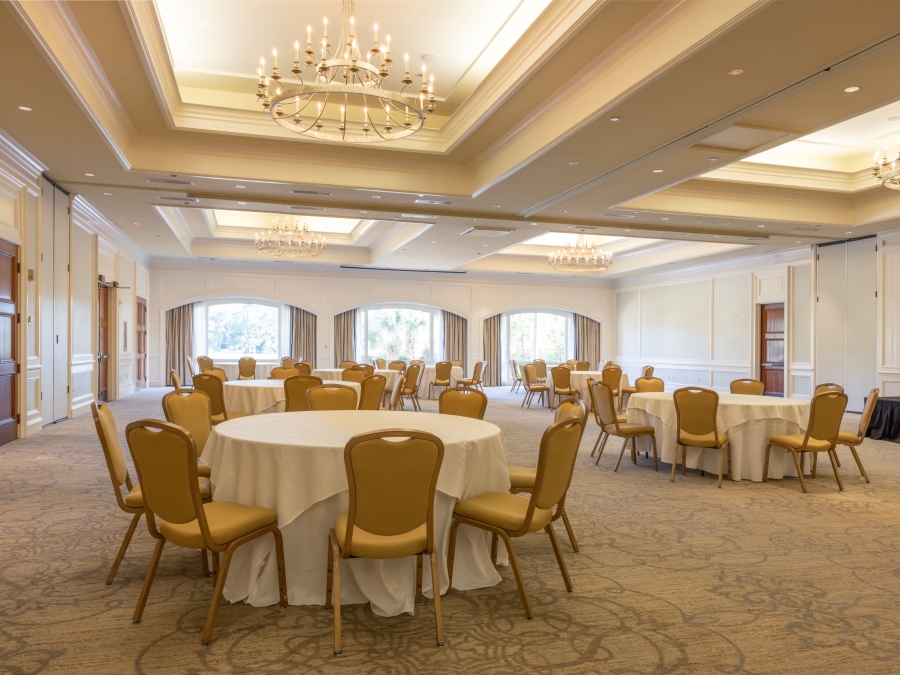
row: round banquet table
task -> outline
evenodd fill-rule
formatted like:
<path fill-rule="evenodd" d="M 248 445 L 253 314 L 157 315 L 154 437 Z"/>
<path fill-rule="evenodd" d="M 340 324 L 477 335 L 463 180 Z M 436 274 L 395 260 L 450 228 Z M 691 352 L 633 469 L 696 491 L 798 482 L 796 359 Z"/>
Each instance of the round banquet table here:
<path fill-rule="evenodd" d="M 590 378 L 598 381 L 602 381 L 602 371 L 598 370 L 592 371 L 570 371 L 570 381 L 571 385 L 579 390 L 581 400 L 583 400 L 590 410 L 592 406 L 588 386 L 588 379 Z M 548 367 L 548 373 L 547 384 L 550 390 L 550 396 L 552 401 L 554 390 L 554 385 L 551 371 Z M 620 388 L 629 386 L 629 380 L 627 374 L 623 373 L 620 380 Z"/>
<path fill-rule="evenodd" d="M 429 396 L 430 384 L 435 378 L 436 371 L 434 366 L 426 366 L 424 371 L 419 389 L 420 398 L 425 398 Z M 465 374 L 462 368 L 458 366 L 453 366 L 451 370 L 450 383 L 451 388 L 457 386 L 457 380 L 465 378 Z M 439 398 L 440 394 L 444 391 L 445 387 L 439 386 L 434 388 L 434 399 Z"/>
<path fill-rule="evenodd" d="M 343 369 L 339 368 L 333 369 L 314 369 L 311 374 L 324 380 L 330 380 L 341 381 L 342 377 Z M 386 378 L 386 389 L 393 389 L 394 384 L 399 374 L 399 371 L 384 369 L 376 369 L 373 374 L 381 375 Z"/>
<path fill-rule="evenodd" d="M 770 435 L 804 433 L 809 415 L 810 401 L 777 397 L 728 394 L 719 394 L 717 417 L 718 432 L 725 432 L 731 443 L 733 480 L 747 479 L 757 482 L 762 482 L 765 460 L 765 451 Z M 677 423 L 672 392 L 632 394 L 629 399 L 626 412 L 628 421 L 654 426 L 660 461 L 671 463 L 674 457 Z M 719 450 L 687 447 L 687 467 L 704 470 L 718 476 Z M 796 471 L 788 450 L 772 447 L 768 478 L 781 478 L 787 475 L 796 477 Z M 649 437 L 637 438 L 637 447 L 642 452 L 652 450 Z M 611 449 L 617 454 L 621 446 L 616 438 L 610 438 L 606 447 L 607 451 Z"/>
<path fill-rule="evenodd" d="M 226 410 L 232 412 L 252 414 L 276 413 L 285 412 L 285 399 L 284 380 L 270 379 L 261 380 L 246 380 L 230 381 L 223 383 L 223 392 Z M 362 388 L 359 383 L 336 380 L 323 380 L 323 384 L 342 384 L 355 389 L 358 402 Z"/>
<path fill-rule="evenodd" d="M 506 442 L 500 429 L 492 423 L 449 415 L 388 411 L 331 411 L 286 413 L 263 417 L 242 417 L 215 425 L 201 456 L 211 467 L 215 499 L 275 509 L 283 536 L 289 602 L 296 605 L 325 604 L 328 533 L 338 515 L 348 510 L 348 486 L 343 455 L 346 442 L 355 435 L 381 429 L 402 428 L 432 432 L 444 442 L 445 453 L 437 484 L 434 519 L 442 593 L 448 586 L 446 555 L 453 509 L 457 501 L 491 491 L 509 491 Z M 373 612 L 386 617 L 413 611 L 415 596 L 415 556 L 391 560 L 350 559 L 342 561 L 342 604 L 370 602 Z M 273 605 L 279 600 L 273 538 L 266 536 L 241 546 L 236 550 L 224 589 L 225 598 L 232 602 L 244 601 L 255 606 Z M 501 579 L 490 559 L 490 533 L 464 526 L 459 529 L 454 570 L 454 588 L 462 590 L 496 585 Z M 433 598 L 430 581 L 423 579 L 425 594 Z"/>

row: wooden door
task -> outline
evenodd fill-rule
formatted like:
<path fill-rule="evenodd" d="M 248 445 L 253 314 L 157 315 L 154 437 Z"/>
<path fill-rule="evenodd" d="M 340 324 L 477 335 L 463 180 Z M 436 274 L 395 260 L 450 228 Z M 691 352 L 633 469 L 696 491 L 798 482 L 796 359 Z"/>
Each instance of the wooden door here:
<path fill-rule="evenodd" d="M 99 286 L 98 301 L 98 365 L 97 369 L 98 377 L 98 400 L 103 401 L 108 400 L 108 383 L 109 345 L 109 287 L 101 282 Z"/>
<path fill-rule="evenodd" d="M 785 327 L 784 312 L 784 303 L 761 304 L 760 333 L 760 377 L 765 385 L 765 394 L 773 396 L 784 396 Z"/>
<path fill-rule="evenodd" d="M 16 380 L 17 366 L 16 362 L 17 344 L 17 247 L 9 242 L 0 240 L 0 446 L 17 438 L 17 393 Z"/>
<path fill-rule="evenodd" d="M 147 387 L 147 301 L 139 296 L 136 300 L 136 342 L 135 346 L 136 358 L 136 375 L 135 388 L 139 389 Z"/>

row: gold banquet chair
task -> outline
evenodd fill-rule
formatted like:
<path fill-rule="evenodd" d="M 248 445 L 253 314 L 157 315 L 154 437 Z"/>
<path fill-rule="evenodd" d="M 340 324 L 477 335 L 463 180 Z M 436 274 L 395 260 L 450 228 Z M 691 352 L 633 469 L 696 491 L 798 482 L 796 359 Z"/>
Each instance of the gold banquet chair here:
<path fill-rule="evenodd" d="M 473 388 L 477 388 L 482 381 L 483 371 L 486 365 L 486 361 L 480 361 L 475 364 L 472 378 L 462 378 L 457 380 L 457 386 L 463 386 Z"/>
<path fill-rule="evenodd" d="M 188 430 L 194 439 L 198 456 L 198 474 L 202 477 L 211 477 L 211 467 L 203 462 L 199 457 L 202 453 L 212 429 L 209 395 L 202 391 L 188 390 L 170 392 L 164 396 L 161 402 L 166 420 Z"/>
<path fill-rule="evenodd" d="M 575 371 L 589 371 L 591 366 L 590 362 L 586 361 L 579 361 L 573 365 L 575 365 Z"/>
<path fill-rule="evenodd" d="M 655 369 L 651 366 L 643 366 L 641 377 L 636 379 L 634 386 L 622 387 L 621 395 L 620 396 L 621 400 L 620 409 L 625 410 L 627 405 L 627 402 L 631 395 L 638 392 L 637 385 L 637 379 L 646 378 L 651 378 Z"/>
<path fill-rule="evenodd" d="M 512 379 L 511 392 L 515 393 L 522 384 L 523 380 L 519 367 L 516 360 L 510 360 L 510 375 Z"/>
<path fill-rule="evenodd" d="M 208 371 L 194 377 L 194 389 L 203 392 L 208 396 L 210 404 L 211 423 L 215 425 L 228 420 L 242 417 L 249 416 L 249 413 L 229 412 L 225 409 L 223 382 L 214 372 Z"/>
<path fill-rule="evenodd" d="M 488 401 L 487 395 L 478 390 L 466 387 L 450 388 L 441 393 L 439 400 L 439 414 L 455 415 L 483 421 Z"/>
<path fill-rule="evenodd" d="M 253 357 L 243 357 L 238 360 L 239 376 L 238 380 L 250 380 L 255 379 L 256 361 Z"/>
<path fill-rule="evenodd" d="M 196 360 L 197 360 L 197 366 L 199 371 L 202 372 L 213 368 L 214 364 L 213 359 L 207 356 L 198 356 Z"/>
<path fill-rule="evenodd" d="M 387 364 L 385 358 L 378 358 L 373 360 L 374 364 L 376 368 L 382 370 L 387 369 Z"/>
<path fill-rule="evenodd" d="M 188 368 L 188 373 L 191 378 L 196 374 L 194 368 L 193 363 L 190 356 L 185 356 L 185 360 Z"/>
<path fill-rule="evenodd" d="M 358 365 L 354 365 L 354 366 L 347 368 L 342 371 L 341 378 L 342 381 L 349 381 L 351 382 L 360 383 L 367 377 L 367 373 L 365 369 Z"/>
<path fill-rule="evenodd" d="M 395 411 L 402 409 L 402 400 L 401 395 L 404 388 L 405 378 L 405 374 L 401 373 L 397 378 L 394 386 L 392 390 L 388 390 L 390 394 L 388 405 L 388 409 Z"/>
<path fill-rule="evenodd" d="M 551 369 L 551 377 L 554 385 L 554 389 L 551 396 L 550 407 L 554 409 L 554 398 L 558 396 L 560 403 L 562 400 L 562 396 L 571 396 L 580 397 L 580 393 L 578 389 L 573 387 L 571 381 L 571 370 L 564 366 L 558 366 Z"/>
<path fill-rule="evenodd" d="M 346 445 L 344 455 L 349 491 L 349 511 L 338 516 L 329 534 L 328 560 L 325 607 L 334 607 L 334 652 L 339 655 L 342 650 L 341 631 L 340 560 L 351 558 L 394 559 L 415 556 L 417 565 L 416 602 L 422 602 L 423 555 L 429 555 L 430 559 L 435 613 L 437 645 L 444 645 L 437 554 L 434 543 L 434 505 L 436 485 L 444 454 L 444 445 L 437 436 L 421 431 L 392 429 L 353 436 Z"/>
<path fill-rule="evenodd" d="M 450 360 L 451 364 L 455 367 L 459 367 L 462 368 L 463 366 L 463 361 L 461 360 Z"/>
<path fill-rule="evenodd" d="M 359 410 L 379 410 L 381 406 L 381 402 L 383 398 L 386 384 L 386 377 L 382 375 L 369 375 L 362 381 L 359 406 Z"/>
<path fill-rule="evenodd" d="M 748 378 L 735 380 L 730 383 L 730 394 L 751 395 L 762 396 L 765 392 L 765 384 L 761 381 Z"/>
<path fill-rule="evenodd" d="M 763 482 L 767 481 L 770 455 L 772 446 L 778 446 L 790 451 L 796 468 L 802 492 L 807 492 L 802 469 L 806 452 L 814 453 L 827 452 L 832 465 L 839 491 L 844 489 L 836 461 L 835 447 L 839 436 L 841 423 L 849 397 L 842 392 L 832 391 L 823 391 L 812 398 L 806 434 L 772 435 L 767 446 L 763 477 Z M 810 477 L 816 477 L 814 471 Z"/>
<path fill-rule="evenodd" d="M 544 529 L 548 534 L 567 589 L 571 593 L 573 588 L 552 524 L 555 508 L 562 509 L 571 480 L 585 422 L 574 418 L 569 418 L 548 427 L 543 434 L 540 446 L 534 486 L 528 500 L 508 492 L 488 492 L 457 503 L 450 532 L 448 559 L 448 594 L 451 589 L 457 532 L 461 523 L 492 532 L 492 560 L 495 564 L 498 538 L 502 538 L 506 546 L 526 615 L 529 619 L 534 618 L 511 539 Z"/>
<path fill-rule="evenodd" d="M 409 397 L 415 411 L 420 411 L 420 407 L 418 399 L 418 388 L 420 380 L 420 375 L 422 371 L 422 366 L 418 365 L 410 365 L 406 370 L 403 384 L 400 393 L 399 405 L 403 409 L 403 396 Z"/>
<path fill-rule="evenodd" d="M 289 368 L 285 367 L 274 367 L 270 373 L 270 379 L 279 380 L 285 380 L 290 377 L 298 376 L 301 374 L 299 369 L 292 367 Z"/>
<path fill-rule="evenodd" d="M 508 470 L 511 484 L 510 492 L 514 494 L 522 492 L 531 492 L 535 484 L 537 472 L 537 468 L 510 466 Z M 554 422 L 557 423 L 572 418 L 586 422 L 587 416 L 587 409 L 583 401 L 566 400 L 558 407 Z M 551 522 L 562 518 L 568 536 L 574 552 L 580 551 L 563 503 L 559 503 Z"/>
<path fill-rule="evenodd" d="M 203 371 L 201 374 L 211 375 L 219 379 L 222 383 L 228 381 L 227 376 L 225 370 L 219 367 L 212 367 Z"/>
<path fill-rule="evenodd" d="M 866 399 L 865 406 L 861 416 L 857 433 L 839 431 L 834 452 L 836 464 L 839 468 L 841 465 L 837 452 L 837 445 L 847 445 L 850 449 L 862 476 L 864 477 L 866 484 L 870 482 L 869 478 L 857 453 L 857 447 L 862 444 L 865 439 L 880 392 L 876 387 L 870 393 Z"/>
<path fill-rule="evenodd" d="M 536 372 L 537 378 L 536 382 L 539 384 L 545 384 L 547 380 L 547 371 L 546 362 L 542 359 L 535 359 L 533 362 Z"/>
<path fill-rule="evenodd" d="M 597 381 L 590 377 L 587 380 L 589 394 L 591 402 L 591 409 L 594 413 L 595 417 L 595 422 L 602 429 L 592 449 L 591 456 L 593 457 L 599 448 L 601 454 L 610 435 L 603 430 L 603 426 L 600 419 L 597 414 L 597 406 L 594 400 L 594 394 L 593 385 Z M 625 414 L 616 413 L 616 418 L 619 423 L 627 423 L 627 418 Z"/>
<path fill-rule="evenodd" d="M 309 388 L 306 393 L 308 409 L 312 411 L 342 411 L 357 410 L 358 396 L 355 389 L 346 385 L 334 384 L 320 384 Z"/>
<path fill-rule="evenodd" d="M 642 436 L 649 436 L 651 440 L 655 470 L 658 471 L 658 456 L 655 432 L 652 426 L 624 421 L 623 416 L 619 415 L 615 408 L 615 400 L 611 388 L 603 382 L 593 381 L 590 385 L 590 390 L 596 421 L 602 430 L 595 447 L 599 446 L 599 451 L 595 464 L 599 464 L 606 441 L 612 435 L 623 439 L 623 444 L 614 469 L 616 473 L 630 440 L 632 444 L 632 460 L 635 464 L 637 460 L 636 438 Z M 602 445 L 599 441 L 603 438 Z"/>
<path fill-rule="evenodd" d="M 339 364 L 338 368 L 345 369 L 350 368 L 356 365 L 358 363 L 352 360 L 342 360 Z"/>
<path fill-rule="evenodd" d="M 171 381 L 175 391 L 178 391 L 182 389 L 182 385 L 180 377 L 177 371 L 171 368 L 170 375 Z"/>
<path fill-rule="evenodd" d="M 539 401 L 543 405 L 545 398 L 545 394 L 549 400 L 549 387 L 544 383 L 539 383 L 536 372 L 536 366 L 533 364 L 525 364 L 523 367 L 523 377 L 526 394 L 520 407 L 526 407 L 526 402 L 529 410 L 535 394 L 540 394 Z"/>
<path fill-rule="evenodd" d="M 622 409 L 620 394 L 620 389 L 622 374 L 621 368 L 614 364 L 607 364 L 601 371 L 601 380 L 613 393 L 614 400 L 617 401 L 617 411 Z"/>
<path fill-rule="evenodd" d="M 845 389 L 840 385 L 833 383 L 824 383 L 817 386 L 814 391 L 814 396 L 824 392 L 834 392 L 843 393 Z"/>
<path fill-rule="evenodd" d="M 313 369 L 311 363 L 307 361 L 299 361 L 294 364 L 295 369 L 299 370 L 301 375 L 311 375 Z"/>
<path fill-rule="evenodd" d="M 358 364 L 360 368 L 365 370 L 367 376 L 371 376 L 375 374 L 375 366 L 368 364 Z"/>
<path fill-rule="evenodd" d="M 400 371 L 401 372 L 405 372 L 407 368 L 406 362 L 399 360 L 394 360 L 389 363 L 387 369 L 392 370 Z"/>
<path fill-rule="evenodd" d="M 719 397 L 715 391 L 698 387 L 687 387 L 676 390 L 672 395 L 676 412 L 677 433 L 675 452 L 673 459 L 671 479 L 674 483 L 679 448 L 682 450 L 682 474 L 685 475 L 687 446 L 720 450 L 719 462 L 718 487 L 722 486 L 724 458 L 727 452 L 728 462 L 728 476 L 732 476 L 731 444 L 725 433 L 719 433 L 717 427 L 717 413 Z"/>
<path fill-rule="evenodd" d="M 650 376 L 644 376 L 635 380 L 635 393 L 660 393 L 665 391 L 665 383 L 661 378 L 657 378 Z"/>
<path fill-rule="evenodd" d="M 166 541 L 184 548 L 195 549 L 213 551 L 215 561 L 222 551 L 224 556 L 218 571 L 211 604 L 201 639 L 203 644 L 210 643 L 232 555 L 238 546 L 270 533 L 274 536 L 281 607 L 287 607 L 287 593 L 282 536 L 277 524 L 277 513 L 270 509 L 223 501 L 204 503 L 198 483 L 196 447 L 190 434 L 179 426 L 153 420 L 139 420 L 126 427 L 126 436 L 145 500 L 148 529 L 157 542 L 133 617 L 135 623 L 140 622 Z M 162 520 L 157 527 L 156 516 Z"/>
<path fill-rule="evenodd" d="M 318 377 L 309 375 L 302 375 L 289 377 L 284 381 L 285 393 L 285 412 L 300 412 L 309 410 L 306 394 L 309 388 L 323 384 L 322 379 Z"/>
<path fill-rule="evenodd" d="M 120 509 L 133 517 L 106 581 L 107 586 L 112 584 L 141 517 L 145 513 L 143 497 L 140 487 L 133 485 L 125 462 L 124 452 L 121 446 L 112 410 L 105 404 L 92 402 L 91 409 L 95 425 L 112 482 L 117 503 Z M 198 484 L 202 498 L 208 500 L 210 496 L 210 481 L 205 477 L 198 477 Z M 204 573 L 209 575 L 205 554 L 203 557 Z M 127 491 L 126 495 L 122 495 L 122 485 Z"/>
<path fill-rule="evenodd" d="M 295 362 L 293 358 L 289 357 L 282 357 L 280 361 L 282 368 L 289 369 L 294 368 Z"/>
<path fill-rule="evenodd" d="M 444 387 L 449 389 L 451 385 L 451 376 L 453 365 L 448 361 L 441 361 L 435 364 L 435 371 L 434 378 L 429 384 L 429 399 L 434 398 L 434 387 Z"/>

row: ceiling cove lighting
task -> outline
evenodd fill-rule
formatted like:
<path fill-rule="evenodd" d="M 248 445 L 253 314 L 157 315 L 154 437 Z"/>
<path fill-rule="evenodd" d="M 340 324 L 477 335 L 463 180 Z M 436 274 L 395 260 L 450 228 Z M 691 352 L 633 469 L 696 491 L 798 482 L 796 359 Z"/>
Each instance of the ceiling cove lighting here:
<path fill-rule="evenodd" d="M 434 74 L 428 76 L 424 63 L 421 70 L 421 89 L 416 93 L 410 87 L 413 83 L 409 68 L 409 54 L 404 55 L 403 85 L 399 93 L 383 89 L 392 65 L 390 35 L 380 44 L 378 37 L 378 23 L 374 24 L 371 47 L 362 52 L 355 19 L 355 0 L 343 0 L 340 33 L 333 50 L 328 35 L 328 20 L 324 17 L 321 40 L 313 46 L 312 26 L 307 26 L 306 44 L 301 65 L 301 43 L 298 39 L 293 45 L 292 83 L 283 82 L 277 63 L 277 49 L 273 48 L 271 76 L 265 76 L 265 57 L 261 57 L 258 71 L 257 100 L 277 124 L 291 131 L 313 139 L 350 143 L 367 143 L 397 140 L 413 135 L 424 127 L 425 117 L 435 113 Z M 304 65 L 308 69 L 307 81 L 302 76 Z"/>
<path fill-rule="evenodd" d="M 550 253 L 548 262 L 554 270 L 570 272 L 598 272 L 607 270 L 611 262 L 612 254 L 598 249 L 596 243 L 590 242 L 582 235 L 578 235 L 574 244 L 566 244 L 565 248 Z"/>
<path fill-rule="evenodd" d="M 285 217 L 281 218 L 275 217 L 271 228 L 267 231 L 255 233 L 255 245 L 258 253 L 277 257 L 300 258 L 308 258 L 317 257 L 325 250 L 326 240 L 324 236 L 310 232 L 306 222 L 296 217 Z"/>

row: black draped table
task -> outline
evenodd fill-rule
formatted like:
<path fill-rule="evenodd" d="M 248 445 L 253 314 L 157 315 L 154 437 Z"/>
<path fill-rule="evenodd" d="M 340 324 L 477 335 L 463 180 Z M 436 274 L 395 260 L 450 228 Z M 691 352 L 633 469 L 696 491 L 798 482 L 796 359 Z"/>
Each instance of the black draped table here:
<path fill-rule="evenodd" d="M 877 400 L 871 421 L 866 434 L 869 438 L 892 441 L 900 444 L 900 397 L 882 397 Z"/>

